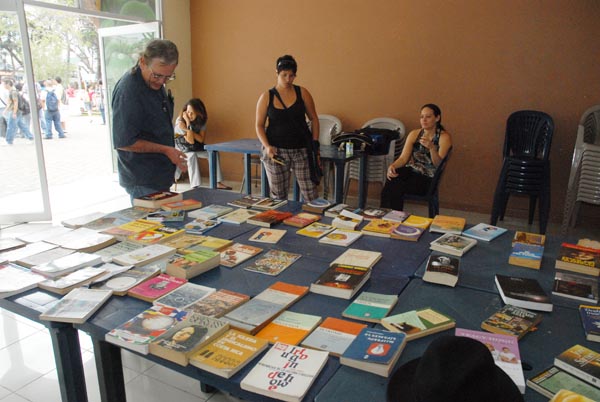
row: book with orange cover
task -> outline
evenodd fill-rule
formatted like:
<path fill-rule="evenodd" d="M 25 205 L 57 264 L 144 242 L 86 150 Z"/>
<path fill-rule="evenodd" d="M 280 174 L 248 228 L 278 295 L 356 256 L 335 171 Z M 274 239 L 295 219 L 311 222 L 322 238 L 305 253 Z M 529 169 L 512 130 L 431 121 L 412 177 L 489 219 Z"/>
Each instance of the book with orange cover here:
<path fill-rule="evenodd" d="M 268 324 L 256 334 L 256 337 L 267 340 L 271 343 L 282 342 L 297 346 L 323 319 L 319 316 L 289 311 L 285 311 Z"/>
<path fill-rule="evenodd" d="M 310 224 L 319 220 L 321 216 L 314 214 L 306 212 L 301 212 L 288 218 L 283 221 L 284 224 L 297 227 L 302 228 Z"/>
<path fill-rule="evenodd" d="M 197 209 L 202 207 L 202 202 L 192 199 L 186 199 L 184 200 L 166 203 L 160 206 L 162 209 L 168 211 L 185 211 L 190 210 Z"/>
<path fill-rule="evenodd" d="M 335 356 L 340 356 L 361 331 L 362 329 L 367 327 L 367 324 L 363 324 L 332 317 L 327 317 L 311 334 L 302 341 L 301 345 L 307 347 L 326 351 Z"/>
<path fill-rule="evenodd" d="M 466 224 L 466 219 L 461 217 L 450 216 L 442 215 L 436 215 L 433 219 L 429 228 L 430 232 L 444 233 L 461 234 Z"/>

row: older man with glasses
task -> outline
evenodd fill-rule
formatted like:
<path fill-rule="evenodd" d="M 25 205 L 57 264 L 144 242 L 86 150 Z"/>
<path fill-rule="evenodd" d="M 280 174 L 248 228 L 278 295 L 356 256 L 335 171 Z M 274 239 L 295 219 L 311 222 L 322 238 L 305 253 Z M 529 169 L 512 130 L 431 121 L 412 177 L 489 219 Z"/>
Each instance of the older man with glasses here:
<path fill-rule="evenodd" d="M 138 60 L 137 64 L 118 81 L 113 91 L 112 102 L 113 117 L 112 122 L 113 143 L 118 155 L 118 164 L 119 182 L 130 195 L 131 199 L 155 192 L 168 191 L 174 182 L 174 174 L 176 167 L 186 172 L 187 166 L 185 154 L 174 147 L 173 109 L 174 103 L 170 92 L 165 89 L 165 82 L 175 79 L 175 72 L 178 62 L 178 51 L 175 44 L 167 40 L 153 40 L 148 44 Z"/>

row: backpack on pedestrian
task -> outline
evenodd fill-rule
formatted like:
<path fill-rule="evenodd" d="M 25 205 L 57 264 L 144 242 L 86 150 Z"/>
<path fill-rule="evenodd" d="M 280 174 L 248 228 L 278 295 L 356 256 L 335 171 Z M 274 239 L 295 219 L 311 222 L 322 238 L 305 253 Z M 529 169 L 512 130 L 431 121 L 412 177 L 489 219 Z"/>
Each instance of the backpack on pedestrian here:
<path fill-rule="evenodd" d="M 18 93 L 18 110 L 21 111 L 22 115 L 26 115 L 30 114 L 31 111 L 29 103 L 24 97 L 23 94 Z"/>
<path fill-rule="evenodd" d="M 49 112 L 55 112 L 59 110 L 59 101 L 54 91 L 48 91 L 47 95 L 46 96 L 46 107 Z"/>

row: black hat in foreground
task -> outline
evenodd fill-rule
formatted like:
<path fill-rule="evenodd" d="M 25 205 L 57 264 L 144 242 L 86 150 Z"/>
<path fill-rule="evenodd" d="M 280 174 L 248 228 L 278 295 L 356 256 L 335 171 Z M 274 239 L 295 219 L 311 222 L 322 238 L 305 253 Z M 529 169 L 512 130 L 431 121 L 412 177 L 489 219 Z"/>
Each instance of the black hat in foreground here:
<path fill-rule="evenodd" d="M 390 378 L 387 389 L 387 400 L 391 402 L 523 402 L 523 398 L 517 387 L 507 374 L 495 364 L 491 353 L 484 344 L 471 338 L 456 336 L 443 336 L 433 340 L 421 357 L 408 362 L 399 368 Z"/>

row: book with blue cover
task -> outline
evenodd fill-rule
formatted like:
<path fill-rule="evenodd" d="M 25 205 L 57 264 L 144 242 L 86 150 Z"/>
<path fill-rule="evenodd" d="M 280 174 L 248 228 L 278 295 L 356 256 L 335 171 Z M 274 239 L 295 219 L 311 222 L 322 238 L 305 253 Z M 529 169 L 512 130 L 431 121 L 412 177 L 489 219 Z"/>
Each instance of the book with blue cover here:
<path fill-rule="evenodd" d="M 581 320 L 586 337 L 588 341 L 600 342 L 600 306 L 586 305 L 579 305 L 579 311 Z"/>
<path fill-rule="evenodd" d="M 403 349 L 406 344 L 406 333 L 392 332 L 374 328 L 364 328 L 345 351 L 340 358 L 340 364 L 352 367 L 385 377 L 389 376 Z"/>
<path fill-rule="evenodd" d="M 479 240 L 486 241 L 488 242 L 493 240 L 503 234 L 507 232 L 507 229 L 483 223 L 480 223 L 463 231 L 463 235 Z"/>

